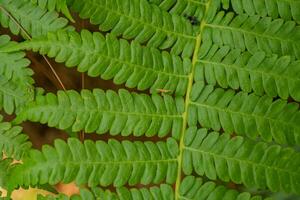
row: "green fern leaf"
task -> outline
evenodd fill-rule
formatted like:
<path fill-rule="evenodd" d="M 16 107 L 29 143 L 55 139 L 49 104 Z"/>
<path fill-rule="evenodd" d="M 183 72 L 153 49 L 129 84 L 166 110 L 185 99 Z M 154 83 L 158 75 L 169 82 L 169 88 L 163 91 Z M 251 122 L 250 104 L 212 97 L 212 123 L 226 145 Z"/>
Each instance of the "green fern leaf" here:
<path fill-rule="evenodd" d="M 178 55 L 181 54 L 185 57 L 189 57 L 193 54 L 195 39 L 196 41 L 195 32 L 195 28 L 183 17 L 176 15 L 172 15 L 169 13 L 160 9 L 155 5 L 150 3 L 145 0 L 131 0 L 113 1 L 75 0 L 72 4 L 72 9 L 77 12 L 79 12 L 80 17 L 84 19 L 90 18 L 90 22 L 93 24 L 100 25 L 100 31 L 110 31 L 117 36 L 122 35 L 123 38 L 128 39 L 134 39 L 142 44 L 147 44 L 147 46 L 156 47 L 163 49 L 167 49 L 171 48 L 171 53 Z"/>
<path fill-rule="evenodd" d="M 84 89 L 80 94 L 74 91 L 66 91 L 68 92 L 59 91 L 56 97 L 52 92 L 44 96 L 38 96 L 36 101 L 31 103 L 24 109 L 18 115 L 16 122 L 19 123 L 24 120 L 28 120 L 36 122 L 46 123 L 51 127 L 56 127 L 64 130 L 71 128 L 73 132 L 83 130 L 87 133 L 95 132 L 99 134 L 106 133 L 108 130 L 110 134 L 115 135 L 119 134 L 127 136 L 133 133 L 134 136 L 140 136 L 145 134 L 148 138 L 157 134 L 160 137 L 165 137 L 170 131 L 175 138 L 179 138 L 182 126 L 183 99 L 179 97 L 174 100 L 171 96 L 166 95 L 162 97 L 158 95 L 154 95 L 151 97 L 147 95 L 141 95 L 134 93 L 130 93 L 126 90 L 119 90 L 118 94 L 113 91 L 109 91 L 105 92 L 99 89 L 94 89 L 93 92 Z"/>
<path fill-rule="evenodd" d="M 106 190 L 105 191 L 99 188 L 92 188 L 91 191 L 86 189 L 81 189 L 79 195 L 75 195 L 71 197 L 70 198 L 65 195 L 61 194 L 57 197 L 53 196 L 46 196 L 48 197 L 39 196 L 38 200 L 82 200 L 96 199 L 103 200 L 150 200 L 154 199 L 161 200 L 173 200 L 174 198 L 174 194 L 173 190 L 171 186 L 166 184 L 161 184 L 160 187 L 150 187 L 149 189 L 143 188 L 135 189 L 137 188 L 130 189 L 130 190 L 124 187 L 118 188 L 116 189 L 116 193 Z"/>
<path fill-rule="evenodd" d="M 239 14 L 246 13 L 251 16 L 256 14 L 265 17 L 265 16 L 269 16 L 273 18 L 274 19 L 276 19 L 280 17 L 287 21 L 292 19 L 299 23 L 300 23 L 300 2 L 297 0 L 222 0 L 224 8 L 229 8 L 227 7 L 231 6 L 235 12 Z"/>
<path fill-rule="evenodd" d="M 79 185 L 86 184 L 91 187 L 99 185 L 106 186 L 112 184 L 116 187 L 120 187 L 127 183 L 130 185 L 142 184 L 146 185 L 151 183 L 158 184 L 164 181 L 172 185 L 175 182 L 177 173 L 177 162 L 178 148 L 175 140 L 170 138 L 165 142 L 161 141 L 157 143 L 149 142 L 137 142 L 122 141 L 121 143 L 116 140 L 111 139 L 106 143 L 102 141 L 94 142 L 87 140 L 82 144 L 78 139 L 70 138 L 67 143 L 61 140 L 55 140 L 55 147 L 43 146 L 42 152 L 35 150 L 31 150 L 28 156 L 23 159 L 23 164 L 14 165 L 9 171 L 10 176 L 6 183 L 6 188 L 13 189 L 19 186 L 25 186 L 48 183 L 52 185 L 62 182 L 67 183 L 74 181 Z"/>
<path fill-rule="evenodd" d="M 28 136 L 24 134 L 21 133 L 22 129 L 22 128 L 18 126 L 14 126 L 14 127 L 8 122 L 2 122 L 3 118 L 0 114 L 0 150 L 1 154 L 0 155 L 0 159 L 2 159 L 2 153 L 4 153 L 6 157 L 15 158 L 13 159 L 20 160 L 23 156 L 24 154 L 28 152 L 28 151 L 31 147 L 31 142 L 28 141 Z"/>
<path fill-rule="evenodd" d="M 68 9 L 66 0 L 24 0 L 27 1 L 31 1 L 31 3 L 38 5 L 42 8 L 47 10 L 52 11 L 56 10 L 58 12 L 62 12 L 70 21 L 75 22 L 70 13 L 69 9 Z"/>
<path fill-rule="evenodd" d="M 226 133 L 235 133 L 239 135 L 244 135 L 255 140 L 259 136 L 265 141 L 270 142 L 273 140 L 277 143 L 281 144 L 298 145 L 300 144 L 300 125 L 299 118 L 300 114 L 297 103 L 286 103 L 286 101 L 280 100 L 273 101 L 272 97 L 264 96 L 260 97 L 253 94 L 249 94 L 242 92 L 236 93 L 232 90 L 224 90 L 220 88 L 215 89 L 212 85 L 205 86 L 203 82 L 199 81 L 194 84 L 191 96 L 191 103 L 189 109 L 189 126 L 196 126 L 198 121 L 202 127 L 211 128 L 216 131 L 218 131 L 222 128 Z"/>
<path fill-rule="evenodd" d="M 298 89 L 300 82 L 299 74 L 300 70 L 300 61 L 293 61 L 291 57 L 287 56 L 279 57 L 275 55 L 269 57 L 263 52 L 257 52 L 253 55 L 248 52 L 242 52 L 238 49 L 232 49 L 228 46 L 223 46 L 219 48 L 217 45 L 207 46 L 204 45 L 201 50 L 200 57 L 196 66 L 195 67 L 197 80 L 204 80 L 209 84 L 214 85 L 218 85 L 224 88 L 240 89 L 248 93 L 253 91 L 255 94 L 260 95 L 266 94 L 269 96 L 274 97 L 278 96 L 283 99 L 288 99 L 290 96 L 297 101 L 300 101 L 300 93 Z"/>
<path fill-rule="evenodd" d="M 236 15 L 234 13 L 221 11 L 216 15 L 212 21 L 208 21 L 204 26 L 206 27 L 203 32 L 203 45 L 209 45 L 207 43 L 213 43 L 220 46 L 227 45 L 233 48 L 241 49 L 243 51 L 247 50 L 254 55 L 258 51 L 263 51 L 268 55 L 277 54 L 280 56 L 288 55 L 296 57 L 298 60 L 300 57 L 300 47 L 299 43 L 300 39 L 300 27 L 293 21 L 285 21 L 282 19 L 273 20 L 267 17 L 260 17 L 256 15 L 250 16 L 244 14 Z"/>
<path fill-rule="evenodd" d="M 300 160 L 300 154 L 292 149 L 288 148 L 283 148 L 277 145 L 268 145 L 267 143 L 250 141 L 238 136 L 231 139 L 229 135 L 225 134 L 220 136 L 219 133 L 213 132 L 208 134 L 206 129 L 201 129 L 197 130 L 197 127 L 190 127 L 187 131 L 185 137 L 183 159 L 183 170 L 185 174 L 189 175 L 194 171 L 201 176 L 205 175 L 212 180 L 220 179 L 227 182 L 231 180 L 232 181 L 239 184 L 243 184 L 248 187 L 255 187 L 263 189 L 266 187 L 273 191 L 283 191 L 289 193 L 295 193 L 300 194 L 300 172 L 299 168 Z"/>
<path fill-rule="evenodd" d="M 83 30 L 80 35 L 76 32 L 64 31 L 60 31 L 56 33 L 48 34 L 48 37 L 43 37 L 19 43 L 11 47 L 5 51 L 13 51 L 17 49 L 24 49 L 38 51 L 42 54 L 46 54 L 50 57 L 55 57 L 57 62 L 66 62 L 66 66 L 71 67 L 78 66 L 78 71 L 83 72 L 87 72 L 89 76 L 96 77 L 100 75 L 104 79 L 114 79 L 115 84 L 121 84 L 125 83 L 127 87 L 132 88 L 136 87 L 140 90 L 150 89 L 152 93 L 156 93 L 161 89 L 166 90 L 179 96 L 185 95 L 188 79 L 188 74 L 191 67 L 191 63 L 190 59 L 186 58 L 181 59 L 180 57 L 164 52 L 160 52 L 155 48 L 142 47 L 135 42 L 129 43 L 124 39 L 119 40 L 111 35 L 105 37 L 99 33 L 93 33 Z"/>
<path fill-rule="evenodd" d="M 12 16 L 27 32 L 30 36 L 35 37 L 47 34 L 49 32 L 64 29 L 72 30 L 72 27 L 67 27 L 68 21 L 67 19 L 59 17 L 59 16 L 55 11 L 49 12 L 34 5 L 30 2 L 27 2 L 23 0 L 0 0 L 0 21 L 1 25 L 5 28 L 9 28 L 12 33 L 17 35 L 17 34 L 21 33 L 23 37 L 28 39 L 26 35 L 10 16 Z"/>
<path fill-rule="evenodd" d="M 215 183 L 211 181 L 207 182 L 203 182 L 202 178 L 197 178 L 193 176 L 188 176 L 183 179 L 181 184 L 179 194 L 180 192 L 179 200 L 221 200 L 219 199 L 226 200 L 260 200 L 264 199 L 260 196 L 251 196 L 251 194 L 247 192 L 239 193 L 239 192 L 235 190 L 229 189 L 221 185 L 217 186 L 216 183 Z M 264 200 L 272 200 L 268 198 Z"/>
<path fill-rule="evenodd" d="M 34 81 L 31 76 L 33 75 L 33 71 L 29 67 L 30 61 L 24 58 L 25 54 L 24 52 L 17 52 L 7 53 L 1 52 L 1 49 L 14 44 L 13 42 L 10 42 L 10 38 L 3 34 L 0 38 L 0 61 L 1 59 L 0 66 L 0 109 L 4 108 L 4 111 L 9 114 L 11 114 L 15 111 L 17 112 L 24 104 L 28 102 L 33 100 L 34 95 L 34 91 L 33 87 Z"/>

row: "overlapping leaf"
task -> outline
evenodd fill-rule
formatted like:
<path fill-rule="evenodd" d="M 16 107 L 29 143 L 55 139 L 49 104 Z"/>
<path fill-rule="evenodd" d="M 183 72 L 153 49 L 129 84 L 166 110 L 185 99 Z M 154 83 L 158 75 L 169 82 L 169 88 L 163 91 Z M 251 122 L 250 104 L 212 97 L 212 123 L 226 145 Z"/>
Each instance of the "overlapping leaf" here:
<path fill-rule="evenodd" d="M 206 175 L 208 178 L 213 180 L 220 179 L 227 182 L 230 180 L 238 184 L 243 184 L 247 187 L 254 187 L 263 189 L 266 187 L 274 192 L 279 191 L 283 191 L 287 193 L 295 193 L 299 194 L 300 188 L 300 172 L 299 168 L 300 160 L 300 154 L 294 150 L 289 148 L 283 148 L 277 145 L 269 145 L 266 143 L 247 140 L 239 136 L 230 139 L 230 135 L 224 134 L 220 136 L 219 133 L 213 132 L 208 134 L 206 129 L 201 129 L 197 130 L 197 127 L 190 127 L 186 132 L 184 144 L 185 144 L 183 156 L 183 169 L 184 173 L 189 175 L 194 171 L 200 175 Z"/>
<path fill-rule="evenodd" d="M 87 133 L 95 132 L 100 134 L 108 132 L 114 136 L 118 134 L 125 136 L 132 134 L 136 136 L 146 135 L 148 137 L 156 135 L 163 137 L 170 133 L 176 138 L 179 138 L 182 127 L 182 119 L 181 115 L 184 109 L 183 100 L 180 96 L 174 99 L 170 96 L 166 95 L 162 97 L 158 95 L 149 96 L 134 93 L 130 93 L 126 90 L 119 90 L 118 94 L 110 90 L 105 93 L 102 89 L 94 89 L 93 92 L 86 90 L 82 90 L 81 94 L 74 91 L 66 91 L 68 92 L 59 91 L 56 95 L 49 93 L 44 96 L 38 96 L 36 101 L 29 104 L 18 115 L 16 120 L 18 123 L 25 120 L 30 120 L 36 122 L 46 123 L 51 127 L 55 127 L 66 130 L 70 128 L 75 132 L 83 130 Z"/>
<path fill-rule="evenodd" d="M 18 164 L 11 166 L 5 181 L 6 187 L 9 191 L 19 186 L 24 186 L 42 184 L 48 183 L 54 185 L 60 182 L 67 183 L 74 181 L 79 185 L 86 184 L 92 188 L 98 185 L 107 186 L 112 184 L 116 187 L 120 187 L 128 183 L 131 186 L 139 184 L 158 184 L 164 181 L 172 185 L 175 182 L 177 173 L 177 161 L 178 147 L 175 140 L 170 138 L 165 142 L 160 141 L 156 143 L 150 142 L 141 142 L 119 141 L 111 139 L 107 142 L 100 141 L 94 142 L 87 140 L 82 144 L 78 139 L 70 138 L 67 143 L 61 140 L 56 140 L 53 147 L 44 145 L 41 151 L 35 150 L 31 150 L 28 155 L 23 160 L 23 164 Z"/>
<path fill-rule="evenodd" d="M 255 140 L 258 136 L 262 139 L 269 142 L 274 141 L 280 144 L 299 145 L 300 143 L 300 128 L 299 115 L 300 117 L 299 106 L 297 103 L 288 103 L 280 99 L 275 101 L 266 95 L 261 97 L 254 94 L 249 94 L 242 92 L 236 93 L 232 90 L 224 90 L 220 88 L 214 89 L 213 85 L 204 85 L 203 81 L 198 81 L 193 86 L 192 96 L 191 99 L 192 101 L 189 108 L 189 126 L 195 126 L 199 122 L 204 127 L 218 131 L 222 129 L 228 133 L 235 133 L 239 135 L 244 135 Z"/>
<path fill-rule="evenodd" d="M 80 35 L 76 32 L 60 31 L 56 33 L 50 34 L 46 37 L 39 38 L 17 44 L 10 50 L 21 49 L 26 49 L 38 51 L 42 54 L 46 54 L 50 57 L 55 57 L 56 61 L 61 62 L 66 62 L 66 66 L 71 67 L 77 66 L 80 72 L 87 72 L 89 76 L 95 77 L 100 76 L 104 79 L 113 79 L 116 84 L 121 84 L 125 83 L 126 86 L 132 88 L 136 87 L 140 90 L 150 89 L 152 93 L 156 93 L 160 90 L 167 90 L 169 94 L 174 93 L 179 96 L 185 94 L 188 81 L 188 75 L 191 67 L 191 63 L 190 59 L 172 55 L 166 52 L 161 52 L 154 48 L 142 47 L 135 42 L 129 43 L 125 40 L 119 40 L 111 35 L 104 36 L 97 32 L 93 34 L 85 30 Z"/>

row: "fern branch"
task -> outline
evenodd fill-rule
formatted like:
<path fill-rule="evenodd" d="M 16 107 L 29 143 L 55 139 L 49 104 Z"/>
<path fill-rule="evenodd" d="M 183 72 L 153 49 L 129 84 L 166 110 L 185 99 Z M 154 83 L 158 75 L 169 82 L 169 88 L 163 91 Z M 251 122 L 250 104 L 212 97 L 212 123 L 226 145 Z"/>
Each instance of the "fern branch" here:
<path fill-rule="evenodd" d="M 298 104 L 294 103 L 287 104 L 286 101 L 280 100 L 273 101 L 272 98 L 266 96 L 260 97 L 253 94 L 249 94 L 242 92 L 235 94 L 235 92 L 231 90 L 224 91 L 222 88 L 214 89 L 212 85 L 204 86 L 203 82 L 199 81 L 194 84 L 192 94 L 191 103 L 189 109 L 189 125 L 195 126 L 199 120 L 199 123 L 204 127 L 219 131 L 222 127 L 225 132 L 230 133 L 236 132 L 239 135 L 245 135 L 250 138 L 255 139 L 259 136 L 264 140 L 270 142 L 273 140 L 279 144 L 300 145 L 299 127 L 300 129 L 299 117 L 300 113 L 298 109 Z"/>
<path fill-rule="evenodd" d="M 105 37 L 99 33 L 91 33 L 85 30 L 80 35 L 76 32 L 64 31 L 60 31 L 56 33 L 48 34 L 48 37 L 37 38 L 30 41 L 20 42 L 6 51 L 14 51 L 17 49 L 29 49 L 34 51 L 38 51 L 42 54 L 46 54 L 50 57 L 55 57 L 57 62 L 65 62 L 68 67 L 78 66 L 78 71 L 83 72 L 87 72 L 89 76 L 95 77 L 100 75 L 105 80 L 114 78 L 114 83 L 119 84 L 126 83 L 126 86 L 132 88 L 136 87 L 140 90 L 150 89 L 152 93 L 157 93 L 159 89 L 167 90 L 179 96 L 185 94 L 188 81 L 188 74 L 191 66 L 191 62 L 188 58 L 181 59 L 180 57 L 172 55 L 166 52 L 161 53 L 157 50 L 152 48 L 142 47 L 138 44 L 134 42 L 130 44 L 124 40 L 119 40 L 111 35 Z"/>
<path fill-rule="evenodd" d="M 272 20 L 271 18 L 255 16 L 249 16 L 244 14 L 235 16 L 234 13 L 229 12 L 225 14 L 224 12 L 219 12 L 212 21 L 210 21 L 205 25 L 206 27 L 203 41 L 214 43 L 220 46 L 227 45 L 233 48 L 241 49 L 243 51 L 247 50 L 254 55 L 258 51 L 263 51 L 268 55 L 277 54 L 280 56 L 288 55 L 293 56 L 299 59 L 300 57 L 299 43 L 300 39 L 300 26 L 297 26 L 295 22 L 291 21 L 286 22 L 281 19 Z"/>
<path fill-rule="evenodd" d="M 203 182 L 202 178 L 197 178 L 193 176 L 186 176 L 182 181 L 180 189 L 180 195 L 179 199 L 182 200 L 202 200 L 206 199 L 213 200 L 221 200 L 219 199 L 226 200 L 260 200 L 264 199 L 260 196 L 251 196 L 251 194 L 247 192 L 244 192 L 240 193 L 236 190 L 228 189 L 225 187 L 221 185 L 217 186 L 214 182 L 209 181 L 207 182 Z M 264 200 L 270 200 L 272 199 L 268 198 Z"/>
<path fill-rule="evenodd" d="M 102 141 L 93 142 L 87 139 L 83 145 L 78 139 L 70 138 L 67 143 L 61 140 L 56 140 L 54 146 L 56 147 L 44 146 L 41 152 L 36 150 L 31 150 L 28 156 L 23 159 L 23 164 L 13 165 L 9 171 L 9 175 L 6 181 L 6 187 L 10 190 L 20 186 L 31 186 L 48 183 L 52 185 L 56 184 L 60 182 L 67 183 L 75 181 L 77 185 L 88 184 L 89 187 L 94 187 L 98 185 L 107 186 L 112 184 L 116 187 L 120 187 L 128 183 L 130 185 L 142 184 L 147 185 L 152 183 L 158 184 L 164 181 L 170 184 L 174 183 L 176 179 L 177 167 L 176 157 L 178 153 L 178 148 L 175 139 L 168 139 L 167 142 L 160 142 L 156 143 L 150 142 L 132 142 L 126 141 L 120 142 L 111 139 L 106 143 Z"/>
<path fill-rule="evenodd" d="M 149 96 L 145 95 L 139 95 L 135 93 L 130 93 L 126 90 L 119 90 L 119 94 L 112 91 L 105 92 L 99 89 L 94 89 L 93 92 L 86 90 L 82 90 L 81 95 L 74 91 L 69 91 L 65 92 L 59 91 L 56 97 L 52 92 L 44 96 L 38 96 L 36 101 L 31 103 L 18 114 L 16 122 L 20 123 L 21 121 L 28 120 L 37 122 L 46 123 L 51 127 L 56 127 L 64 130 L 71 128 L 73 132 L 77 132 L 83 130 L 87 133 L 95 132 L 100 134 L 108 132 L 113 135 L 121 134 L 127 136 L 133 133 L 134 136 L 140 136 L 144 134 L 148 137 L 154 136 L 157 133 L 159 137 L 163 137 L 171 132 L 174 137 L 178 138 L 180 134 L 182 123 L 181 113 L 183 112 L 183 100 L 180 96 L 174 99 L 166 94 L 163 98 L 158 95 Z"/>
<path fill-rule="evenodd" d="M 112 1 L 103 1 L 89 0 L 83 1 L 79 0 L 75 0 L 72 4 L 72 9 L 79 13 L 80 17 L 84 19 L 90 18 L 91 23 L 99 25 L 100 31 L 110 31 L 117 36 L 121 35 L 126 39 L 133 39 L 142 44 L 147 43 L 147 46 L 153 47 L 157 47 L 161 49 L 167 49 L 171 48 L 171 53 L 177 55 L 181 54 L 185 57 L 190 57 L 192 54 L 194 49 L 195 35 L 195 31 L 192 25 L 184 18 L 177 15 L 172 15 L 156 6 L 157 5 L 150 4 L 145 0 L 134 0 Z"/>
<path fill-rule="evenodd" d="M 68 21 L 66 19 L 59 17 L 56 12 L 48 12 L 43 9 L 23 0 L 17 0 L 19 1 L 11 0 L 0 0 L 0 22 L 3 27 L 10 29 L 12 33 L 16 35 L 20 33 L 24 35 L 20 27 L 12 21 L 11 17 L 7 16 L 7 12 L 15 18 L 19 22 L 21 26 L 25 28 L 25 29 L 33 38 L 39 36 L 47 34 L 49 32 L 64 29 L 72 30 L 72 27 L 67 27 Z"/>
<path fill-rule="evenodd" d="M 255 94 L 260 95 L 266 94 L 269 96 L 274 97 L 278 96 L 283 99 L 287 99 L 290 95 L 295 101 L 300 101 L 300 94 L 298 90 L 300 82 L 299 74 L 300 70 L 300 61 L 294 61 L 291 57 L 287 56 L 279 57 L 275 55 L 267 57 L 264 52 L 258 52 L 253 55 L 248 52 L 243 53 L 237 49 L 230 50 L 230 47 L 226 46 L 220 47 L 220 48 L 215 45 L 210 46 L 208 45 L 203 45 L 201 51 L 197 66 L 196 67 L 196 80 L 205 80 L 208 84 L 215 85 L 219 85 L 224 88 L 240 89 L 248 93 L 253 91 Z"/>
<path fill-rule="evenodd" d="M 224 181 L 232 181 L 239 184 L 242 183 L 247 187 L 255 187 L 263 189 L 263 188 L 268 187 L 272 192 L 281 191 L 299 194 L 300 188 L 299 182 L 300 172 L 298 166 L 300 163 L 300 154 L 289 148 L 282 148 L 277 145 L 272 145 L 270 146 L 265 143 L 260 142 L 256 143 L 245 139 L 239 136 L 231 139 L 229 135 L 220 135 L 214 132 L 208 134 L 206 129 L 197 130 L 197 127 L 190 127 L 187 131 L 185 138 L 185 144 L 183 160 L 183 170 L 186 174 L 190 174 L 193 170 L 200 175 L 205 175 L 209 178 L 215 180 L 219 178 Z"/>
<path fill-rule="evenodd" d="M 0 114 L 0 151 L 1 155 L 0 156 L 0 160 L 2 160 L 2 154 L 3 152 L 5 156 L 10 158 L 14 158 L 16 160 L 20 160 L 23 156 L 23 155 L 27 153 L 31 147 L 31 142 L 28 141 L 28 136 L 24 134 L 21 133 L 22 129 L 21 127 L 15 126 L 14 127 L 8 122 L 2 122 L 3 118 Z"/>

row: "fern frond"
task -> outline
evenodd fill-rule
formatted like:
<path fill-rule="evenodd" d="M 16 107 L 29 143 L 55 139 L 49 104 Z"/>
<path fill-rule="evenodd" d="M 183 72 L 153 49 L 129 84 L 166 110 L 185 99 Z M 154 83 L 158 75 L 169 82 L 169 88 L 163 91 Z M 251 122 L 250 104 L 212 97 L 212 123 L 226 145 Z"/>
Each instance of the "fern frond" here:
<path fill-rule="evenodd" d="M 44 145 L 41 151 L 35 150 L 31 150 L 28 156 L 24 157 L 23 164 L 14 165 L 9 171 L 8 179 L 5 186 L 10 190 L 19 186 L 34 186 L 38 184 L 44 184 L 48 183 L 52 185 L 56 184 L 60 182 L 67 183 L 75 181 L 77 185 L 88 184 L 89 187 L 114 185 L 116 187 L 120 187 L 126 184 L 132 185 L 142 184 L 146 185 L 151 184 L 159 184 L 164 181 L 172 185 L 175 182 L 177 173 L 177 164 L 178 146 L 175 140 L 170 138 L 165 142 L 160 141 L 156 143 L 150 142 L 141 142 L 119 141 L 111 139 L 107 142 L 100 141 L 94 142 L 87 140 L 83 144 L 77 138 L 70 138 L 67 143 L 61 140 L 56 140 L 54 145 L 55 147 Z"/>
<path fill-rule="evenodd" d="M 194 17 L 199 21 L 201 21 L 204 17 L 205 11 L 205 7 L 207 3 L 207 0 L 202 0 L 198 1 L 192 0 L 148 0 L 149 2 L 157 5 L 162 9 L 172 14 L 175 14 L 186 17 Z"/>
<path fill-rule="evenodd" d="M 230 5 L 232 7 L 235 12 L 239 14 L 246 13 L 251 16 L 253 15 L 268 16 L 272 17 L 273 19 L 282 18 L 285 20 L 293 20 L 297 22 L 298 23 L 300 23 L 300 2 L 297 0 L 222 0 L 223 2 L 223 6 L 226 10 Z"/>
<path fill-rule="evenodd" d="M 189 175 L 194 171 L 200 175 L 205 175 L 210 179 L 215 180 L 218 178 L 226 182 L 231 181 L 238 184 L 242 183 L 247 187 L 254 187 L 262 189 L 267 188 L 274 192 L 277 191 L 282 191 L 290 193 L 300 194 L 300 171 L 299 167 L 300 161 L 300 154 L 294 150 L 289 148 L 282 148 L 277 145 L 269 145 L 265 143 L 247 140 L 239 136 L 230 139 L 230 135 L 226 134 L 220 136 L 217 132 L 208 133 L 206 129 L 201 129 L 197 130 L 197 127 L 190 127 L 187 131 L 185 137 L 183 159 L 183 170 L 185 174 Z"/>
<path fill-rule="evenodd" d="M 236 190 L 228 189 L 225 187 L 221 185 L 217 186 L 216 183 L 212 182 L 213 181 L 203 182 L 202 178 L 197 178 L 193 176 L 187 176 L 182 180 L 179 193 L 179 200 L 222 200 L 260 200 L 264 199 L 260 196 L 251 196 L 251 194 L 247 192 L 244 192 L 240 193 Z M 264 200 L 272 200 L 268 198 Z"/>
<path fill-rule="evenodd" d="M 238 49 L 232 49 L 228 46 L 223 46 L 219 48 L 217 45 L 208 46 L 204 45 L 200 51 L 201 56 L 198 61 L 198 63 L 195 67 L 196 71 L 195 75 L 197 80 L 205 80 L 208 84 L 215 85 L 219 85 L 224 88 L 240 89 L 248 93 L 253 91 L 255 94 L 260 95 L 266 94 L 269 96 L 274 97 L 278 96 L 283 99 L 287 99 L 290 95 L 295 101 L 300 101 L 300 93 L 299 89 L 300 81 L 299 74 L 300 76 L 300 60 L 294 61 L 291 57 L 287 56 L 279 57 L 275 55 L 267 57 L 264 52 L 257 52 L 253 55 L 248 52 L 242 52 Z"/>
<path fill-rule="evenodd" d="M 39 196 L 38 200 L 88 200 L 92 199 L 103 200 L 155 200 L 174 200 L 174 194 L 173 190 L 171 186 L 166 184 L 161 184 L 160 187 L 155 186 L 153 187 L 147 188 L 143 188 L 135 189 L 137 188 L 130 189 L 130 190 L 124 187 L 118 188 L 117 187 L 116 192 L 112 192 L 108 190 L 103 190 L 99 188 L 91 188 L 91 191 L 86 189 L 81 189 L 79 195 L 75 195 L 71 197 L 70 198 L 65 195 L 61 194 L 58 196 L 46 196 L 48 197 Z"/>
<path fill-rule="evenodd" d="M 171 53 L 177 55 L 181 54 L 185 57 L 190 57 L 193 52 L 196 38 L 195 34 L 196 32 L 194 27 L 183 17 L 177 15 L 173 15 L 159 8 L 159 7 L 144 0 L 124 0 L 120 1 L 92 0 L 74 0 L 72 7 L 76 12 L 79 12 L 80 17 L 84 19 L 90 18 L 90 22 L 93 24 L 100 25 L 100 31 L 109 31 L 118 36 L 122 35 L 123 38 L 128 39 L 134 39 L 142 44 L 147 44 L 147 46 L 156 47 L 162 49 L 167 49 L 171 48 Z"/>
<path fill-rule="evenodd" d="M 42 9 L 46 9 L 50 11 L 52 11 L 56 10 L 58 12 L 62 12 L 70 21 L 75 22 L 70 13 L 69 9 L 68 9 L 66 0 L 26 0 L 24 1 L 29 1 L 34 4 L 37 5 L 39 5 Z"/>
<path fill-rule="evenodd" d="M 249 94 L 242 92 L 236 93 L 232 90 L 224 90 L 220 88 L 215 89 L 212 85 L 205 86 L 203 82 L 199 81 L 194 84 L 191 96 L 191 103 L 189 109 L 189 126 L 195 126 L 199 122 L 204 127 L 218 131 L 222 128 L 226 133 L 235 133 L 239 135 L 244 135 L 255 140 L 259 135 L 264 141 L 272 142 L 272 138 L 276 143 L 283 144 L 296 145 L 300 145 L 300 128 L 299 115 L 300 117 L 299 106 L 297 103 L 287 103 L 286 101 L 280 100 L 273 101 L 271 97 L 266 96 L 260 97 L 253 94 Z"/>
<path fill-rule="evenodd" d="M 71 67 L 78 66 L 78 71 L 85 72 L 90 76 L 95 77 L 99 76 L 106 80 L 113 78 L 115 84 L 121 84 L 125 83 L 126 87 L 132 88 L 136 87 L 140 90 L 150 89 L 152 93 L 157 93 L 159 89 L 167 90 L 179 96 L 184 96 L 188 82 L 188 76 L 191 66 L 191 61 L 187 58 L 183 58 L 165 52 L 161 52 L 154 48 L 142 47 L 135 42 L 129 43 L 124 39 L 119 40 L 111 35 L 104 36 L 100 33 L 95 32 L 93 34 L 86 30 L 83 30 L 80 35 L 76 32 L 66 31 L 60 31 L 56 33 L 49 33 L 47 37 L 42 37 L 16 44 L 10 51 L 18 49 L 24 49 L 38 51 L 42 54 L 46 54 L 50 57 L 54 57 L 57 62 L 66 62 L 66 66 Z"/>
<path fill-rule="evenodd" d="M 165 137 L 170 131 L 175 138 L 179 138 L 182 126 L 182 116 L 184 103 L 181 97 L 174 99 L 170 96 L 166 95 L 163 97 L 156 95 L 151 96 L 145 95 L 141 95 L 134 93 L 130 93 L 126 90 L 119 90 L 118 94 L 110 90 L 105 93 L 102 89 L 94 89 L 93 92 L 86 90 L 82 90 L 81 94 L 74 91 L 66 91 L 68 92 L 59 91 L 56 96 L 50 92 L 44 96 L 38 96 L 35 102 L 29 103 L 27 107 L 17 116 L 17 122 L 28 120 L 36 122 L 46 123 L 51 127 L 56 127 L 63 130 L 71 128 L 73 132 L 84 130 L 87 133 L 95 132 L 99 134 L 106 133 L 108 130 L 110 134 L 115 135 L 119 134 L 126 136 L 132 134 L 136 136 L 146 135 L 148 138 L 157 134 L 160 137 Z"/>
<path fill-rule="evenodd" d="M 50 12 L 32 4 L 31 2 L 27 2 L 23 0 L 0 0 L 0 22 L 3 27 L 9 28 L 12 33 L 16 35 L 20 33 L 26 38 L 26 35 L 22 31 L 20 27 L 13 20 L 10 16 L 11 16 L 27 31 L 30 36 L 35 37 L 45 35 L 49 32 L 64 29 L 72 30 L 72 27 L 67 27 L 68 20 L 59 16 L 55 11 Z"/>
<path fill-rule="evenodd" d="M 15 111 L 18 111 L 20 107 L 24 106 L 24 104 L 32 100 L 34 96 L 34 91 L 33 87 L 34 81 L 31 76 L 33 75 L 33 71 L 29 67 L 30 61 L 24 57 L 25 53 L 20 51 L 16 52 L 9 53 L 1 52 L 1 49 L 14 44 L 13 42 L 10 42 L 10 38 L 3 34 L 0 38 L 0 61 L 1 59 L 0 66 L 0 109 L 3 108 L 6 113 L 11 114 Z"/>
<path fill-rule="evenodd" d="M 300 27 L 293 21 L 285 21 L 282 19 L 273 20 L 269 17 L 250 16 L 243 14 L 235 16 L 235 14 L 231 12 L 225 13 L 222 11 L 217 14 L 213 20 L 208 22 L 205 26 L 202 38 L 203 42 L 214 43 L 220 46 L 227 45 L 235 49 L 240 49 L 243 51 L 247 50 L 254 55 L 258 51 L 263 51 L 268 55 L 277 54 L 280 56 L 288 55 L 296 57 L 298 60 L 300 57 L 300 47 L 299 43 L 300 39 Z"/>
<path fill-rule="evenodd" d="M 22 129 L 21 127 L 17 126 L 12 126 L 11 123 L 7 122 L 2 122 L 3 118 L 0 114 L 0 161 L 2 158 L 2 154 L 3 152 L 5 156 L 10 158 L 14 158 L 16 160 L 20 160 L 23 156 L 31 147 L 31 142 L 28 141 L 28 136 L 24 134 L 21 133 Z"/>

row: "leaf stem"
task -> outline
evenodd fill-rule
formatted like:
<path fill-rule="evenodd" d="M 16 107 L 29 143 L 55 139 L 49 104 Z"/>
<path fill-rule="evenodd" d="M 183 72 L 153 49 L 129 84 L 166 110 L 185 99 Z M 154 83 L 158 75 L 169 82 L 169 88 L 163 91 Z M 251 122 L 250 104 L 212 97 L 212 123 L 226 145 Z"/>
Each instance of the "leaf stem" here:
<path fill-rule="evenodd" d="M 190 102 L 190 94 L 192 89 L 195 71 L 195 66 L 198 60 L 198 54 L 200 49 L 203 29 L 204 29 L 206 24 L 205 17 L 201 22 L 200 27 L 200 31 L 197 37 L 196 36 L 196 41 L 195 48 L 192 59 L 192 67 L 191 72 L 189 75 L 189 80 L 185 101 L 185 111 L 183 114 L 183 125 L 179 143 L 179 150 L 180 150 L 178 158 L 178 171 L 176 183 L 175 188 L 175 199 L 178 200 L 180 197 L 179 192 L 182 175 L 182 161 L 184 146 L 184 136 L 186 129 L 188 125 L 187 123 L 188 113 L 188 109 Z M 210 0 L 206 3 L 205 8 L 206 6 L 204 16 L 206 16 L 209 7 L 212 0 Z"/>

